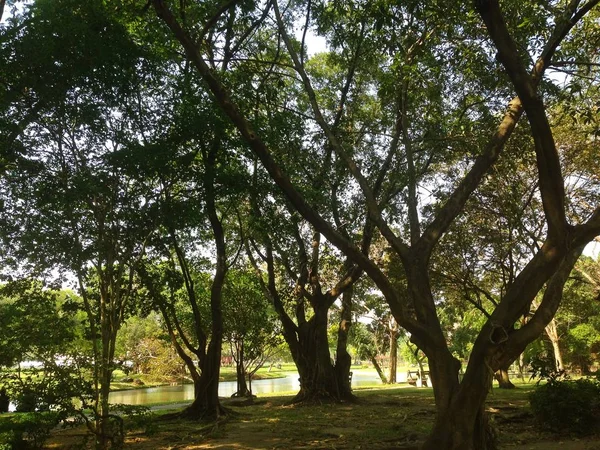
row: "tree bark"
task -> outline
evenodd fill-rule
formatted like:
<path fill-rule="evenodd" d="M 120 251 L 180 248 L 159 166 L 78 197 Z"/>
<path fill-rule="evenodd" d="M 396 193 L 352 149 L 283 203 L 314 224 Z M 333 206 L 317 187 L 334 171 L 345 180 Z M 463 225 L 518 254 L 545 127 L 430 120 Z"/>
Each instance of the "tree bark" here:
<path fill-rule="evenodd" d="M 511 382 L 508 371 L 509 367 L 508 366 L 500 369 L 495 372 L 494 376 L 498 383 L 500 389 L 514 389 L 515 385 Z"/>
<path fill-rule="evenodd" d="M 342 398 L 350 398 L 351 394 L 351 382 L 350 377 L 351 357 L 347 350 L 348 337 L 352 321 L 352 305 L 353 289 L 351 287 L 342 294 L 342 305 L 340 322 L 338 332 L 336 351 L 335 371 L 339 390 L 343 393 Z"/>
<path fill-rule="evenodd" d="M 246 397 L 251 395 L 248 385 L 246 381 L 246 376 L 244 356 L 244 345 L 243 339 L 235 344 L 236 358 L 235 356 L 236 370 L 236 374 L 237 388 L 236 392 L 231 397 Z"/>
<path fill-rule="evenodd" d="M 556 320 L 552 319 L 549 324 L 545 327 L 545 331 L 548 337 L 551 342 L 555 359 L 556 369 L 560 372 L 564 371 L 564 366 L 561 349 L 560 348 L 559 341 L 560 337 L 558 331 Z"/>
<path fill-rule="evenodd" d="M 339 381 L 338 375 L 332 361 L 329 349 L 327 335 L 327 309 L 316 309 L 314 317 L 298 326 L 298 346 L 299 354 L 294 358 L 300 375 L 300 390 L 292 402 L 307 402 L 328 400 L 332 401 L 353 400 L 353 395 L 349 389 L 349 383 L 346 379 L 347 390 Z"/>
<path fill-rule="evenodd" d="M 201 374 L 199 380 L 194 383 L 194 400 L 181 414 L 182 417 L 194 420 L 215 420 L 227 413 L 220 403 L 218 393 L 221 351 L 221 341 L 217 343 L 213 336 L 204 362 L 201 366 Z"/>
<path fill-rule="evenodd" d="M 393 323 L 390 328 L 389 338 L 390 340 L 390 362 L 388 383 L 393 384 L 397 383 L 397 369 L 398 347 L 398 338 L 399 332 L 397 322 L 392 318 Z"/>
<path fill-rule="evenodd" d="M 429 358 L 434 391 L 436 395 L 437 414 L 433 430 L 424 445 L 422 450 L 492 450 L 496 448 L 495 437 L 487 418 L 484 408 L 484 403 L 488 392 L 492 374 L 490 370 L 484 365 L 479 364 L 468 368 L 462 383 L 458 384 L 458 372 L 461 364 L 456 360 L 452 361 L 452 355 L 435 359 Z"/>

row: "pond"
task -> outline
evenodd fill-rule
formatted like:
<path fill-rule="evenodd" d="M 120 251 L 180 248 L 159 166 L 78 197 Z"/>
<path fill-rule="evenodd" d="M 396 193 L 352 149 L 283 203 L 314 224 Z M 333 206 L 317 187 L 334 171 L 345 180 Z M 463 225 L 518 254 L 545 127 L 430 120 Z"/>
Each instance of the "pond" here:
<path fill-rule="evenodd" d="M 152 403 L 192 401 L 194 397 L 194 391 L 192 384 L 166 386 L 111 392 L 108 400 L 113 403 L 140 405 Z M 255 395 L 274 394 L 284 392 L 295 392 L 299 391 L 300 386 L 297 373 L 292 373 L 280 378 L 258 380 L 252 381 L 252 390 Z M 354 372 L 352 379 L 352 387 L 356 387 L 368 385 L 381 384 L 381 381 L 375 372 Z M 230 397 L 236 390 L 236 381 L 219 382 L 219 396 L 224 397 Z"/>

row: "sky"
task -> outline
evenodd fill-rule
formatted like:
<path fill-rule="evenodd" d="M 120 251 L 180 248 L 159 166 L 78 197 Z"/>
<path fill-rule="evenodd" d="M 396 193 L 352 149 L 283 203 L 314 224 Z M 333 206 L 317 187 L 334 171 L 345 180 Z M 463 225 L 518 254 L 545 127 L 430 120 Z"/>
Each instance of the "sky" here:
<path fill-rule="evenodd" d="M 600 242 L 596 241 L 591 241 L 585 248 L 583 254 L 591 257 L 595 260 L 597 260 L 600 255 Z"/>

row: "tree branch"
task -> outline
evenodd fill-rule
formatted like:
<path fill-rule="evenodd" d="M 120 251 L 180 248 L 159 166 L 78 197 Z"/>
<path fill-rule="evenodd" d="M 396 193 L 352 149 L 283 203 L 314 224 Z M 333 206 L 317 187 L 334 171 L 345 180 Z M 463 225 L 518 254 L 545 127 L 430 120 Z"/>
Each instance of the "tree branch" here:
<path fill-rule="evenodd" d="M 580 246 L 571 250 L 564 259 L 555 273 L 550 279 L 548 283 L 541 302 L 539 306 L 531 319 L 519 329 L 510 334 L 506 342 L 501 357 L 496 361 L 499 367 L 491 367 L 496 370 L 504 364 L 512 362 L 516 358 L 524 351 L 525 347 L 543 332 L 545 328 L 550 322 L 556 313 L 562 299 L 564 285 L 583 250 L 584 246 Z"/>
<path fill-rule="evenodd" d="M 430 225 L 425 229 L 417 246 L 419 251 L 428 259 L 433 248 L 458 214 L 462 211 L 464 205 L 490 167 L 496 162 L 508 139 L 511 135 L 524 110 L 520 97 L 515 97 L 509 102 L 507 110 L 494 134 L 479 157 L 475 161 L 474 165 L 440 210 Z M 600 0 L 591 0 L 576 12 L 575 10 L 580 0 L 575 0 L 567 7 L 564 19 L 557 22 L 552 33 L 534 66 L 530 75 L 534 88 L 536 88 L 544 74 L 556 50 L 568 33 L 585 14 L 600 1 Z M 488 0 L 475 1 L 478 8 L 484 8 L 488 4 Z"/>
<path fill-rule="evenodd" d="M 325 120 L 322 114 L 316 98 L 316 94 L 306 72 L 301 64 L 292 42 L 287 33 L 276 1 L 274 1 L 274 9 L 277 21 L 282 37 L 298 73 L 302 80 L 304 87 L 309 99 L 316 121 L 327 137 L 328 143 L 333 148 L 336 153 L 344 162 L 354 177 L 357 181 L 366 200 L 368 210 L 374 221 L 381 232 L 391 245 L 400 255 L 408 255 L 408 247 L 395 234 L 383 219 L 379 206 L 373 193 L 366 179 L 354 160 L 349 156 L 332 130 Z"/>

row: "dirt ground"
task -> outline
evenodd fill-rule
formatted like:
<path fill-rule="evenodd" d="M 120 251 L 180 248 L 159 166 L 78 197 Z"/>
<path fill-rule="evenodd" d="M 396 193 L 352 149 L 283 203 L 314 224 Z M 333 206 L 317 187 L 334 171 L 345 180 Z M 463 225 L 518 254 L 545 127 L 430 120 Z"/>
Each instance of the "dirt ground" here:
<path fill-rule="evenodd" d="M 156 430 L 149 434 L 137 429 L 127 435 L 124 448 L 135 450 L 190 450 L 194 449 L 253 450 L 290 449 L 296 450 L 323 449 L 381 450 L 386 449 L 417 450 L 431 429 L 434 413 L 433 398 L 430 391 L 413 389 L 395 389 L 385 391 L 359 392 L 359 403 L 300 406 L 287 404 L 289 397 L 275 397 L 257 400 L 253 406 L 241 406 L 234 401 L 224 401 L 231 413 L 228 418 L 216 424 L 205 424 L 174 419 L 159 419 L 154 422 Z M 487 404 L 493 426 L 497 433 L 500 448 L 514 450 L 600 450 L 600 432 L 593 437 L 581 438 L 557 436 L 539 430 L 530 415 L 524 393 L 497 396 L 491 395 Z M 83 429 L 55 431 L 45 448 L 65 450 L 86 448 L 82 443 Z"/>

